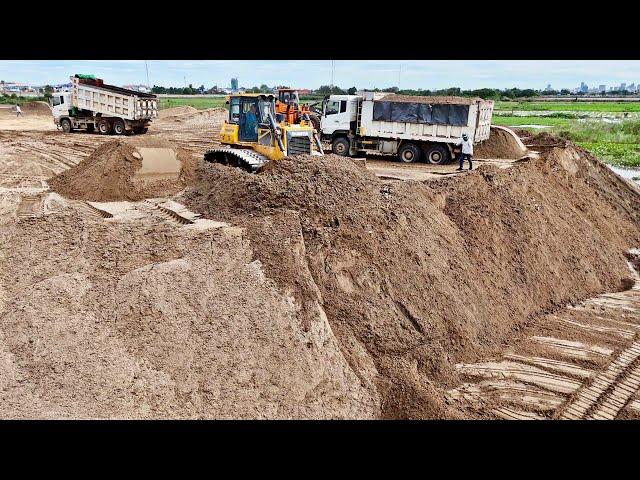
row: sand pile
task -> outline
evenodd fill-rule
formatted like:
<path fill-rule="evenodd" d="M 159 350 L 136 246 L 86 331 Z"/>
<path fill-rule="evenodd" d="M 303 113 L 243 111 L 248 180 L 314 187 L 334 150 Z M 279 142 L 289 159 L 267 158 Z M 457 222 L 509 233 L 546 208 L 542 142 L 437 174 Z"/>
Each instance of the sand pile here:
<path fill-rule="evenodd" d="M 40 101 L 35 101 L 31 102 L 26 102 L 21 104 L 21 109 L 25 114 L 42 115 L 51 115 L 51 109 L 48 103 Z"/>
<path fill-rule="evenodd" d="M 179 107 L 174 107 L 160 110 L 159 115 L 159 119 L 167 119 L 179 117 L 185 115 L 196 113 L 198 110 L 191 106 L 177 106 Z"/>
<path fill-rule="evenodd" d="M 238 228 L 224 227 L 207 230 L 177 228 L 169 224 L 106 222 L 68 208 L 64 213 L 12 224 L 1 230 L 0 271 L 0 418 L 369 418 L 377 414 L 379 399 L 363 386 L 345 360 L 326 319 L 315 320 L 306 331 L 299 324 L 298 306 L 265 277 L 259 262 L 252 262 L 250 247 Z"/>
<path fill-rule="evenodd" d="M 480 159 L 520 159 L 526 152 L 526 148 L 518 138 L 516 134 L 508 129 L 491 127 L 489 139 L 474 146 L 474 157 Z"/>
<path fill-rule="evenodd" d="M 206 127 L 210 128 L 215 125 L 221 124 L 228 116 L 228 110 L 221 108 L 214 108 L 199 110 L 192 107 L 177 107 L 167 114 L 162 114 L 158 120 L 153 124 L 157 127 L 162 128 L 175 128 L 176 124 L 180 124 L 181 129 L 192 127 Z M 166 110 L 161 111 L 166 113 Z"/>
<path fill-rule="evenodd" d="M 51 187 L 63 196 L 73 199 L 97 201 L 139 200 L 146 198 L 172 195 L 183 189 L 196 159 L 180 148 L 174 147 L 170 142 L 154 137 L 148 136 L 118 139 L 105 143 L 77 165 L 52 178 L 49 183 Z"/>
<path fill-rule="evenodd" d="M 200 181 L 184 198 L 192 210 L 245 227 L 255 256 L 280 289 L 295 298 L 303 328 L 310 328 L 318 318 L 326 317 L 351 368 L 374 397 L 380 397 L 381 417 L 453 417 L 459 414 L 446 407 L 441 391 L 459 381 L 452 364 L 490 352 L 539 313 L 599 293 L 620 289 L 629 284 L 624 251 L 640 242 L 637 214 L 638 193 L 605 169 L 598 172 L 601 182 L 594 182 L 571 169 L 567 157 L 582 170 L 591 168 L 592 160 L 583 158 L 580 151 L 574 148 L 555 157 L 529 162 L 504 171 L 484 165 L 478 174 L 432 183 L 386 183 L 346 158 L 333 156 L 283 160 L 257 176 L 218 165 L 201 165 L 198 172 Z"/>

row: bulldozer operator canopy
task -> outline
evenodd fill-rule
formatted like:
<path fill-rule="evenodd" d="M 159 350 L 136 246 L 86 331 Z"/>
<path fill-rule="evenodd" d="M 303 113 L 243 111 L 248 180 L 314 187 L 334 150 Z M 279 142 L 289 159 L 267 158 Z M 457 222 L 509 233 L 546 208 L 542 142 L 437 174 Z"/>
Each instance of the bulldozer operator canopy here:
<path fill-rule="evenodd" d="M 269 122 L 269 115 L 274 115 L 275 96 L 271 94 L 240 94 L 229 96 L 229 123 L 239 124 L 243 128 L 249 123 L 247 127 L 253 130 L 254 126 L 252 125 L 254 116 L 256 117 L 257 123 L 265 124 Z"/>

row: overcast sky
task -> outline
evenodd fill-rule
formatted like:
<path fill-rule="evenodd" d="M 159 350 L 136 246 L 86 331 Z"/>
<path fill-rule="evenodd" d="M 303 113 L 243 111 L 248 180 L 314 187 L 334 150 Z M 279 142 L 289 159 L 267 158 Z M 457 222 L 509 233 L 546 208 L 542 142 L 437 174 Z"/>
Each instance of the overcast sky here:
<path fill-rule="evenodd" d="M 398 85 L 400 78 L 400 88 L 436 89 L 450 87 L 459 87 L 463 89 L 516 87 L 542 89 L 549 83 L 556 89 L 577 87 L 582 80 L 592 87 L 601 84 L 640 83 L 640 61 L 525 61 L 521 60 L 427 61 L 357 61 L 339 60 L 334 63 L 334 84 L 344 88 L 354 86 L 358 88 L 384 88 Z M 319 60 L 268 61 L 264 60 L 246 61 L 221 60 L 217 61 L 164 61 L 148 60 L 150 84 L 169 86 L 183 86 L 187 84 L 224 87 L 229 86 L 231 77 L 238 76 L 240 86 L 249 87 L 262 84 L 270 85 L 283 84 L 298 88 L 314 88 L 331 83 L 332 62 Z M 94 74 L 111 84 L 146 84 L 145 60 L 107 61 L 30 61 L 0 61 L 0 80 L 29 83 L 37 85 L 66 83 L 71 75 L 78 73 Z"/>

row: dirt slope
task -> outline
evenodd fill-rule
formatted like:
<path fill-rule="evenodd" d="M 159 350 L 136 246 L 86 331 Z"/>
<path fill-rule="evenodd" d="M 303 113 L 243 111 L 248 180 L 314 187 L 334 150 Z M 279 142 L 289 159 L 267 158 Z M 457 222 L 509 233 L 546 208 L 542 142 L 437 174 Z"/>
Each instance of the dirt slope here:
<path fill-rule="evenodd" d="M 256 257 L 283 291 L 290 292 L 301 307 L 311 313 L 316 302 L 322 306 L 347 360 L 362 382 L 381 392 L 383 417 L 455 417 L 443 401 L 440 389 L 456 380 L 453 362 L 470 359 L 495 347 L 536 314 L 597 293 L 619 289 L 629 283 L 624 251 L 640 242 L 637 218 L 638 194 L 605 169 L 598 172 L 599 184 L 590 181 L 565 166 L 567 155 L 584 170 L 595 168 L 573 148 L 556 158 L 540 159 L 504 171 L 483 165 L 478 174 L 434 183 L 384 183 L 351 161 L 332 156 L 282 161 L 258 176 L 216 165 L 204 165 L 199 172 L 201 183 L 185 197 L 188 204 L 196 211 L 246 227 Z"/>
<path fill-rule="evenodd" d="M 71 207 L 54 214 L 14 224 L 0 230 L 0 243 L 8 247 L 0 250 L 0 378 L 1 418 L 369 418 L 376 414 L 379 402 L 374 392 L 365 389 L 346 363 L 326 319 L 318 317 L 306 331 L 299 327 L 295 302 L 278 292 L 273 282 L 265 277 L 258 262 L 251 261 L 251 250 L 238 228 L 226 227 L 204 230 L 180 228 L 150 219 L 134 223 L 105 221 L 88 217 Z"/>
<path fill-rule="evenodd" d="M 519 145 L 513 136 L 503 128 L 496 128 L 492 127 L 490 131 L 490 135 L 488 139 L 480 143 L 474 147 L 474 157 L 480 159 L 519 159 L 526 153 L 526 149 Z"/>

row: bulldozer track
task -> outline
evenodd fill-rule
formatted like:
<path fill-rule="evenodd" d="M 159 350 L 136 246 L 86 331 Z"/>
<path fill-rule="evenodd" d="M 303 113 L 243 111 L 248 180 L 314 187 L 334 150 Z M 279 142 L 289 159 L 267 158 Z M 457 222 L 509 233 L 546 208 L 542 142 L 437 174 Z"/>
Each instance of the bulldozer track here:
<path fill-rule="evenodd" d="M 193 220 L 192 220 L 181 215 L 173 210 L 149 200 L 145 200 L 145 204 L 151 207 L 161 214 L 164 217 L 170 220 L 173 220 L 181 225 L 194 224 Z"/>
<path fill-rule="evenodd" d="M 112 214 L 104 210 L 98 208 L 88 202 L 83 202 L 81 203 L 90 209 L 92 213 L 97 213 L 100 217 L 105 218 L 113 218 Z"/>
<path fill-rule="evenodd" d="M 206 161 L 229 165 L 241 168 L 249 172 L 255 172 L 269 161 L 267 157 L 252 150 L 244 149 L 219 148 L 210 150 L 205 153 L 204 158 Z"/>
<path fill-rule="evenodd" d="M 579 391 L 575 398 L 562 412 L 558 418 L 563 419 L 614 419 L 620 411 L 632 398 L 640 387 L 640 342 L 635 342 L 626 349 L 609 365 L 607 369 L 596 376 L 593 382 Z"/>
<path fill-rule="evenodd" d="M 17 210 L 17 216 L 20 218 L 33 218 L 43 214 L 43 208 L 40 196 L 36 195 L 26 195 L 22 197 L 22 198 Z"/>

